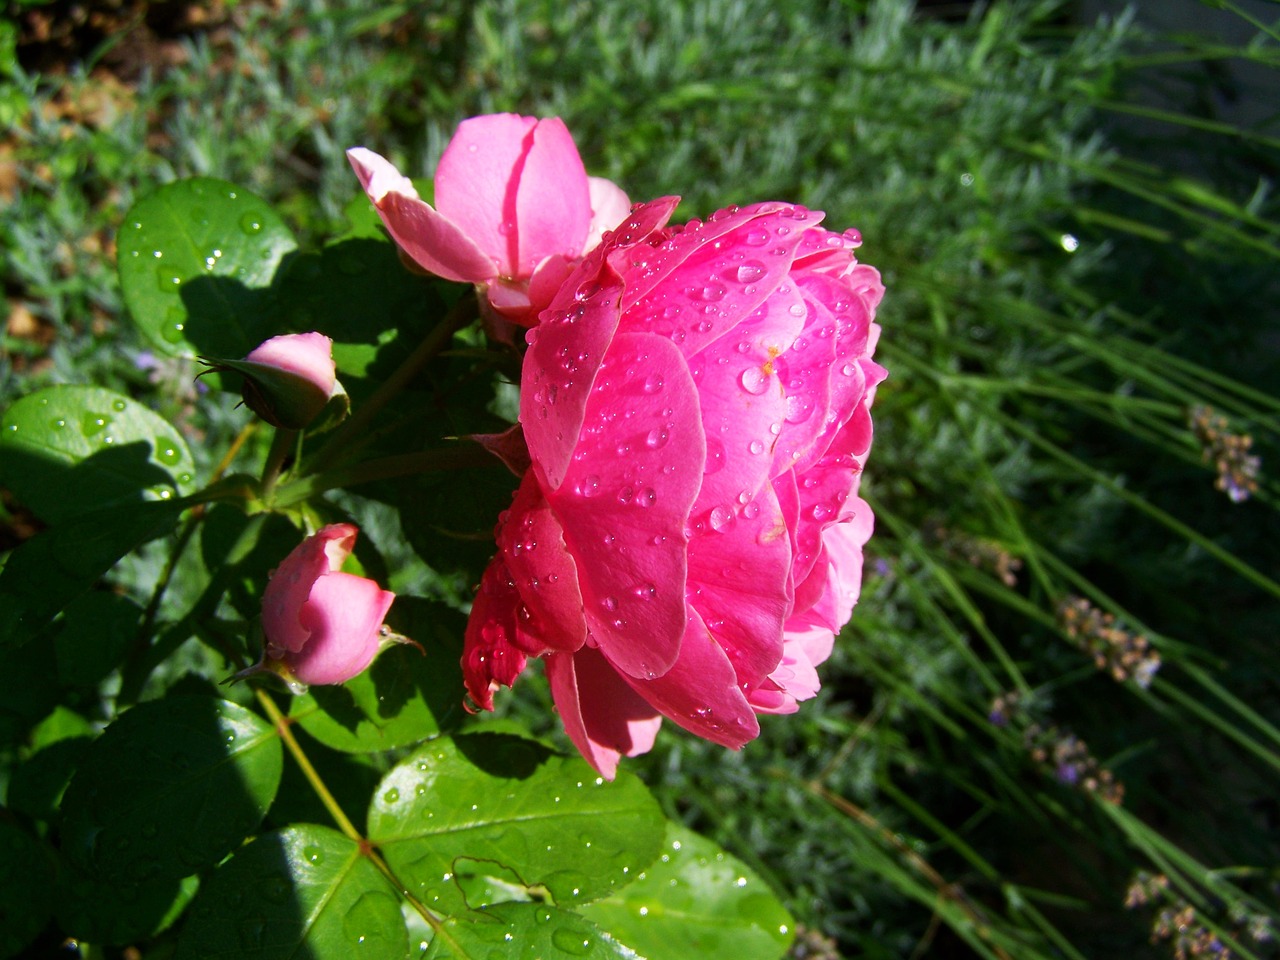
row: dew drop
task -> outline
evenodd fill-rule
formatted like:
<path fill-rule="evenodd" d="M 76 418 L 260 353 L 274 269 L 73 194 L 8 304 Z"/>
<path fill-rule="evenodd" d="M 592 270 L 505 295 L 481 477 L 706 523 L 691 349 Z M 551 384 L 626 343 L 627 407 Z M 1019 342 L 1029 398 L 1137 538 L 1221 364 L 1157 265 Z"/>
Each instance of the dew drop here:
<path fill-rule="evenodd" d="M 249 236 L 253 236 L 261 232 L 263 226 L 260 217 L 253 213 L 245 213 L 240 219 L 239 224 L 242 232 Z"/>
<path fill-rule="evenodd" d="M 733 511 L 725 506 L 718 506 L 712 509 L 710 516 L 710 523 L 713 529 L 718 532 L 722 532 L 728 528 L 732 523 L 735 517 Z"/>
<path fill-rule="evenodd" d="M 737 268 L 736 275 L 738 282 L 746 284 L 755 282 L 761 279 L 765 275 L 766 271 L 764 265 L 755 260 L 745 262 Z"/>
<path fill-rule="evenodd" d="M 655 428 L 648 433 L 645 440 L 646 446 L 651 449 L 657 449 L 666 445 L 669 439 L 669 430 L 665 427 Z"/>
<path fill-rule="evenodd" d="M 743 371 L 739 378 L 742 387 L 748 394 L 759 395 L 765 392 L 768 387 L 768 377 L 760 367 L 749 367 Z"/>
<path fill-rule="evenodd" d="M 754 455 L 761 455 L 764 451 L 764 446 L 763 442 L 757 439 L 750 442 L 748 446 L 749 451 Z"/>
<path fill-rule="evenodd" d="M 664 382 L 663 375 L 655 373 L 648 376 L 645 380 L 642 387 L 645 393 L 650 394 L 655 394 L 663 389 Z"/>

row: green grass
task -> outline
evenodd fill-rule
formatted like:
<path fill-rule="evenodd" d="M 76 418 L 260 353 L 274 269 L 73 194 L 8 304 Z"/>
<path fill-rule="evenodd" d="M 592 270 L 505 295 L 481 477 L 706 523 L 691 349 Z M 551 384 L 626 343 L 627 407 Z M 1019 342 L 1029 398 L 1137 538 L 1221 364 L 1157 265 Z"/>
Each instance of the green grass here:
<path fill-rule="evenodd" d="M 789 198 L 826 211 L 828 226 L 861 229 L 864 257 L 885 275 L 880 359 L 892 373 L 876 398 L 876 442 L 863 488 L 878 514 L 862 602 L 825 672 L 824 692 L 793 717 L 766 720 L 762 739 L 737 755 L 669 731 L 639 767 L 670 812 L 718 840 L 770 881 L 804 925 L 834 938 L 843 956 L 1112 957 L 1191 954 L 1215 936 L 1238 957 L 1273 956 L 1278 844 L 1275 798 L 1280 755 L 1274 650 L 1280 555 L 1274 535 L 1280 400 L 1276 303 L 1280 229 L 1272 187 L 1280 158 L 1276 129 L 1239 130 L 1213 113 L 1213 95 L 1238 60 L 1276 67 L 1276 29 L 1258 21 L 1256 41 L 1234 48 L 1207 34 L 1167 45 L 1127 19 L 1072 28 L 1058 3 L 998 3 L 966 22 L 928 20 L 898 1 L 781 5 L 760 0 L 559 4 L 529 0 L 367 5 L 289 2 L 278 16 L 250 2 L 230 5 L 230 29 L 177 38 L 183 64 L 137 77 L 130 90 L 104 86 L 89 55 L 60 75 L 30 76 L 10 60 L 0 110 L 9 121 L 20 186 L 0 213 L 6 295 L 39 321 L 41 336 L 5 334 L 0 393 L 6 402 L 47 382 L 111 382 L 220 439 L 233 425 L 195 410 L 187 371 L 148 377 L 121 309 L 110 256 L 111 237 L 129 203 L 157 184 L 194 173 L 226 177 L 276 202 L 307 239 L 333 234 L 356 187 L 340 151 L 360 142 L 425 175 L 459 118 L 496 109 L 565 117 L 591 172 L 615 178 L 636 198 L 683 193 L 682 218 L 759 198 Z M 1160 655 L 1151 685 L 1112 679 L 1066 630 L 1059 608 L 1079 596 Z M 1188 418 L 1197 404 L 1211 407 L 1262 456 L 1256 494 L 1235 504 L 1219 489 Z M 551 731 L 545 689 L 523 682 L 512 710 Z M 1130 908 L 1125 893 L 1140 871 L 1168 878 Z M 83 103 L 89 91 L 106 90 L 97 113 L 55 117 L 56 104 Z M 1160 911 L 1195 910 L 1183 932 L 1158 937 Z M 1174 92 L 1174 108 L 1140 99 L 1151 86 Z"/>

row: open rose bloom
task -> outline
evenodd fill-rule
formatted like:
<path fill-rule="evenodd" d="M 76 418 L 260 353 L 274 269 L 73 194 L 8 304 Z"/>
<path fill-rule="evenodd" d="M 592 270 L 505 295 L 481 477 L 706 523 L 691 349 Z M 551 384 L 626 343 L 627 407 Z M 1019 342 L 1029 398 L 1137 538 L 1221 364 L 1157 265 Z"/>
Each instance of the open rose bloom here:
<path fill-rule="evenodd" d="M 562 121 L 496 113 L 464 120 L 443 153 L 434 177 L 435 207 L 422 200 L 410 181 L 378 154 L 359 146 L 346 153 L 363 187 L 394 240 L 411 260 L 428 272 L 446 279 L 475 284 L 483 291 L 482 302 L 487 314 L 524 325 L 532 325 L 581 257 L 598 243 L 603 231 L 620 223 L 629 213 L 629 201 L 624 192 L 608 180 L 588 177 L 573 139 Z"/>
<path fill-rule="evenodd" d="M 468 625 L 462 668 L 474 704 L 491 709 L 496 687 L 512 683 L 531 657 L 542 657 L 564 728 L 588 761 L 611 778 L 620 758 L 648 751 L 663 716 L 713 742 L 738 749 L 759 733 L 757 714 L 790 712 L 819 689 L 815 667 L 829 656 L 835 634 L 848 620 L 860 589 L 863 548 L 873 520 L 856 489 L 872 435 L 869 405 L 884 371 L 870 359 L 878 331 L 873 314 L 884 292 L 877 271 L 855 260 L 856 235 L 822 230 L 820 213 L 776 202 L 720 211 L 705 222 L 667 228 L 676 197 L 644 204 L 580 263 L 526 339 L 519 424 L 531 464 L 497 530 L 498 551 L 483 578 Z"/>

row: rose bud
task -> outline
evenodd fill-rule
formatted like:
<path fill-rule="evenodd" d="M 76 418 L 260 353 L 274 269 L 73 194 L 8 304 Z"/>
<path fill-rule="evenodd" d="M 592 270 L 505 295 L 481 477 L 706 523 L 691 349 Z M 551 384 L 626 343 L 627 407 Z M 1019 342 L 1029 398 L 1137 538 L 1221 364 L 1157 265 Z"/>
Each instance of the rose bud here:
<path fill-rule="evenodd" d="M 263 660 L 258 669 L 271 669 L 300 684 L 335 684 L 345 682 L 366 669 L 383 646 L 404 640 L 383 630 L 383 621 L 395 596 L 370 579 L 341 572 L 341 567 L 352 551 L 359 530 L 352 524 L 340 523 L 326 526 L 302 542 L 277 567 L 266 586 L 262 601 L 262 627 L 265 639 Z"/>
<path fill-rule="evenodd" d="M 259 345 L 242 360 L 202 359 L 210 370 L 233 371 L 243 376 L 242 395 L 245 404 L 264 420 L 274 426 L 297 430 L 311 425 L 331 403 L 337 408 L 325 420 L 342 419 L 349 404 L 344 390 L 337 380 L 331 339 L 318 332 L 276 336 Z"/>

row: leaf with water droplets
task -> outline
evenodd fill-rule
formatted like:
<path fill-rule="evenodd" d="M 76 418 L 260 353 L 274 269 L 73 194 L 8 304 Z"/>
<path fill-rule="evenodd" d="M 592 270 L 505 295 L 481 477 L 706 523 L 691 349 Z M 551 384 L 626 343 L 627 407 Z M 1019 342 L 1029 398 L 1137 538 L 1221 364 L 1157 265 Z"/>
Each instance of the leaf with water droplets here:
<path fill-rule="evenodd" d="M 582 759 L 559 756 L 537 743 L 511 736 L 486 734 L 431 741 L 392 769 L 375 792 L 369 814 L 369 839 L 378 845 L 401 881 L 430 908 L 455 915 L 481 904 L 468 903 L 454 877 L 456 858 L 490 862 L 528 889 L 542 885 L 561 906 L 595 899 L 630 881 L 656 854 L 663 823 L 658 807 L 639 780 L 623 772 L 613 783 L 604 782 Z"/>
<path fill-rule="evenodd" d="M 195 464 L 185 440 L 173 425 L 143 405 L 105 388 L 64 384 L 41 390 L 13 402 L 0 421 L 0 485 L 7 486 L 23 504 L 46 522 L 55 523 L 92 510 L 181 496 L 192 490 Z"/>
<path fill-rule="evenodd" d="M 240 357 L 277 330 L 276 306 L 270 288 L 279 264 L 297 245 L 292 233 L 263 200 L 229 182 L 208 178 L 196 178 L 169 183 L 133 205 L 117 235 L 117 259 L 123 297 L 136 326 L 158 351 L 171 355 Z"/>
<path fill-rule="evenodd" d="M 575 914 L 545 904 L 529 903 L 507 903 L 484 910 L 447 919 L 433 941 L 425 960 L 503 960 L 508 957 L 540 957 L 572 960 L 634 960 L 635 954 L 593 923 Z"/>
<path fill-rule="evenodd" d="M 222 956 L 248 960 L 286 960 L 305 956 L 311 960 L 349 960 L 354 957 L 401 958 L 409 956 L 408 935 L 396 892 L 354 841 L 324 826 L 299 824 L 259 837 L 217 868 L 193 901 L 177 949 L 177 960 Z"/>
<path fill-rule="evenodd" d="M 607 899 L 583 906 L 579 912 L 648 960 L 684 960 L 690 956 L 704 960 L 775 960 L 784 953 L 793 938 L 794 922 L 769 888 L 750 869 L 710 841 L 670 822 L 662 855 L 644 871 L 643 877 Z"/>
<path fill-rule="evenodd" d="M 218 862 L 257 827 L 275 795 L 281 775 L 282 751 L 276 731 L 265 720 L 236 704 L 204 696 L 173 696 L 137 705 L 118 718 L 88 748 L 63 798 L 62 852 L 86 874 L 100 879 L 133 882 L 183 877 Z"/>

